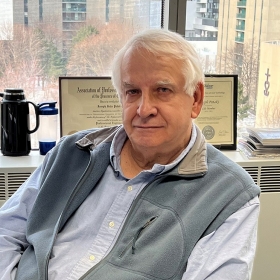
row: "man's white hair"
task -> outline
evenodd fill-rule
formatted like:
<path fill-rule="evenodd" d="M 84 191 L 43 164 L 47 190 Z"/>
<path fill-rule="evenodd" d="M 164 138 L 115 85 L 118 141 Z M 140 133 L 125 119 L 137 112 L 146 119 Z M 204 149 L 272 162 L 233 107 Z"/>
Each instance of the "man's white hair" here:
<path fill-rule="evenodd" d="M 185 92 L 192 97 L 199 83 L 204 83 L 204 75 L 200 61 L 197 53 L 191 44 L 187 41 L 179 34 L 171 31 L 160 29 L 149 29 L 135 35 L 119 50 L 114 59 L 112 65 L 112 82 L 119 96 L 122 94 L 122 87 L 121 66 L 123 58 L 127 51 L 130 50 L 144 49 L 155 55 L 171 57 L 182 62 L 182 72 L 185 78 Z"/>

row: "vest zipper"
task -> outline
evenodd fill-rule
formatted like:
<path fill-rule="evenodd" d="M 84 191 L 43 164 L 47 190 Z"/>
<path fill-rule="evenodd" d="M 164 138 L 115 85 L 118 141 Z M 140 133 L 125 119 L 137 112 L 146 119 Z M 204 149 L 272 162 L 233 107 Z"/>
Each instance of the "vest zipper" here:
<path fill-rule="evenodd" d="M 156 220 L 158 216 L 155 216 L 153 217 L 148 221 L 139 229 L 134 238 L 132 244 L 132 254 L 135 254 L 136 247 L 134 246 L 136 246 L 136 242 L 144 230 L 148 227 Z"/>
<path fill-rule="evenodd" d="M 46 257 L 45 276 L 46 276 L 45 279 L 48 280 L 48 268 L 50 256 L 53 248 L 54 240 L 55 240 L 58 233 L 63 216 L 67 209 L 70 203 L 70 201 L 72 201 L 73 196 L 74 196 L 81 185 L 82 178 L 84 178 L 88 172 L 91 172 L 91 165 L 93 164 L 91 156 L 92 155 L 90 151 L 90 157 L 89 162 L 85 171 L 80 178 L 69 199 L 68 199 L 67 203 L 60 216 L 58 222 L 57 226 L 53 240 L 51 247 Z"/>
<path fill-rule="evenodd" d="M 138 239 L 142 233 L 147 227 L 153 223 L 158 216 L 154 216 L 143 225 L 136 233 L 134 237 L 130 241 L 123 251 L 121 253 L 119 256 L 119 258 L 122 258 L 123 256 L 127 251 L 130 247 L 132 250 L 132 254 L 135 254 L 135 250 L 136 250 L 135 244 Z"/>

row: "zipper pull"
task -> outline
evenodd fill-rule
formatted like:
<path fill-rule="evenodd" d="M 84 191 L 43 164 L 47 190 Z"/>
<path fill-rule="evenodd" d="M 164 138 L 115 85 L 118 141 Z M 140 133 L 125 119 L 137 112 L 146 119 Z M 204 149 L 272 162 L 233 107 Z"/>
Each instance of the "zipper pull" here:
<path fill-rule="evenodd" d="M 132 247 L 132 254 L 135 254 L 136 247 L 135 246 L 136 242 L 144 229 L 146 228 L 155 221 L 158 216 L 155 216 L 153 217 L 142 226 L 137 232 L 133 240 Z"/>

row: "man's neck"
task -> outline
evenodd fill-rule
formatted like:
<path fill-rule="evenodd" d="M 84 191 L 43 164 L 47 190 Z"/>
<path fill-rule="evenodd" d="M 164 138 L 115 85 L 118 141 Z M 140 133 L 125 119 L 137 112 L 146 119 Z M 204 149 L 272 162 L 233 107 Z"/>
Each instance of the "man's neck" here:
<path fill-rule="evenodd" d="M 156 153 L 151 150 L 147 150 L 143 149 L 141 152 L 133 148 L 131 143 L 129 139 L 125 142 L 120 155 L 121 166 L 123 174 L 128 178 L 133 178 L 142 171 L 152 169 L 155 163 L 165 165 L 170 163 L 176 159 L 182 151 L 183 149 L 170 153 L 166 153 L 166 151 L 160 153 Z"/>

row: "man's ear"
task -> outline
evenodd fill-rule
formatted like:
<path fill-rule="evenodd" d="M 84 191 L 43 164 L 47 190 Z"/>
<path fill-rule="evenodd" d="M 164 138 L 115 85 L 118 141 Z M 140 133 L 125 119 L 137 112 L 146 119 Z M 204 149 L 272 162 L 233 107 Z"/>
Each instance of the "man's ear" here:
<path fill-rule="evenodd" d="M 204 84 L 199 82 L 193 96 L 194 98 L 194 103 L 193 103 L 191 116 L 193 119 L 197 118 L 201 110 L 203 105 L 204 95 Z"/>

